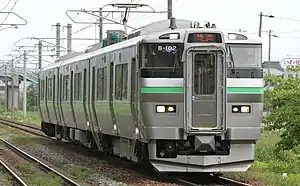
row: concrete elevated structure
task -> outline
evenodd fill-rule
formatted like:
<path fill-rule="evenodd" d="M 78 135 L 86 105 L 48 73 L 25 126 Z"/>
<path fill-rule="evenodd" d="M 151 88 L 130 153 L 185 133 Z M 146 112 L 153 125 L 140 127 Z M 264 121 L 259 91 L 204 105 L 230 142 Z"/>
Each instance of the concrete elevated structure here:
<path fill-rule="evenodd" d="M 2 69 L 0 72 L 0 82 L 1 80 L 4 84 L 4 88 L 3 86 L 1 86 L 4 91 L 3 97 L 5 106 L 9 110 L 17 110 L 19 107 L 20 99 L 19 94 L 20 96 L 20 90 L 19 86 L 22 81 L 23 81 L 24 77 L 24 70 L 21 68 L 15 68 L 13 73 L 9 72 L 5 73 Z M 38 83 L 38 74 L 34 72 L 28 72 L 27 71 L 26 76 L 27 81 L 36 84 Z M 7 88 L 5 88 L 5 84 L 6 86 L 7 84 Z"/>

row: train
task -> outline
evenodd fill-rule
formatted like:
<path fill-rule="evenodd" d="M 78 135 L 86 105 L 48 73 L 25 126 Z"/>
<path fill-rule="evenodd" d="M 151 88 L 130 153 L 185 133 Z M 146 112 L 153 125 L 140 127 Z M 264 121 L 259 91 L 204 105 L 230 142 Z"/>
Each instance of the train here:
<path fill-rule="evenodd" d="M 39 70 L 39 83 L 38 104 L 41 121 L 41 129 L 48 136 L 61 140 L 63 139 L 90 148 L 94 148 L 104 153 L 108 156 L 116 156 L 131 162 L 151 164 L 157 172 L 184 173 L 188 172 L 221 174 L 227 172 L 244 172 L 254 163 L 255 144 L 260 136 L 261 131 L 260 124 L 263 111 L 263 97 L 264 93 L 262 59 L 262 42 L 260 38 L 237 31 L 230 31 L 217 28 L 215 24 L 206 24 L 202 26 L 197 22 L 181 19 L 173 19 L 157 21 L 135 30 L 128 34 L 117 30 L 107 31 L 106 45 L 102 43 L 88 48 L 84 51 L 60 57 L 52 64 Z"/>

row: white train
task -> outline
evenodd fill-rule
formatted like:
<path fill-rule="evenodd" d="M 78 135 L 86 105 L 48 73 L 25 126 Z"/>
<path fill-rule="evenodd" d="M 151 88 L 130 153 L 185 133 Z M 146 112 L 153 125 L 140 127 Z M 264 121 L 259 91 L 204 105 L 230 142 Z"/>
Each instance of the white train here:
<path fill-rule="evenodd" d="M 246 171 L 251 165 L 254 160 L 254 145 L 260 134 L 260 124 L 263 108 L 263 70 L 261 65 L 262 55 L 262 44 L 260 38 L 253 37 L 237 32 L 229 32 L 214 28 L 194 28 L 189 20 L 176 20 L 177 28 L 170 27 L 169 21 L 162 21 L 153 23 L 142 28 L 129 35 L 128 39 L 102 48 L 89 50 L 73 57 L 60 60 L 56 63 L 41 70 L 39 84 L 39 108 L 42 120 L 42 128 L 45 134 L 59 139 L 63 138 L 93 148 L 97 148 L 109 155 L 115 155 L 136 162 L 149 162 L 160 172 L 204 172 L 217 173 L 241 171 Z"/>

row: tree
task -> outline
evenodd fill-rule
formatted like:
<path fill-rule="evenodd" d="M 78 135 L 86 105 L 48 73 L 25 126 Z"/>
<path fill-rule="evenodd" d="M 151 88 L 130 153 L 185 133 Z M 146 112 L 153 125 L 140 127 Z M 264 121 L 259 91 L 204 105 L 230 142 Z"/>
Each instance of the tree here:
<path fill-rule="evenodd" d="M 288 150 L 292 149 L 300 144 L 300 79 L 294 77 L 290 77 L 286 79 L 282 77 L 276 76 L 265 76 L 265 82 L 271 84 L 276 85 L 269 90 L 265 90 L 265 108 L 269 110 L 270 114 L 263 119 L 263 123 L 267 125 L 267 130 L 276 130 L 280 131 L 281 135 L 280 134 L 281 139 L 277 144 L 277 151 L 284 150 Z M 300 72 L 300 68 L 294 68 L 289 71 Z"/>
<path fill-rule="evenodd" d="M 36 111 L 37 109 L 37 86 L 33 84 L 30 84 L 27 89 L 27 109 L 32 111 Z"/>

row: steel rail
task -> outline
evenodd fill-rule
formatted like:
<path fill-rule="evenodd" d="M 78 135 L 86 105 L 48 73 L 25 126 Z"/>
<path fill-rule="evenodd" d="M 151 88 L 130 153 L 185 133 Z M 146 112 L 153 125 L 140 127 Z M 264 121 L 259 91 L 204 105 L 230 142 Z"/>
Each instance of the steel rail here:
<path fill-rule="evenodd" d="M 56 170 L 34 157 L 22 150 L 10 143 L 2 138 L 0 138 L 0 142 L 1 140 L 5 145 L 7 147 L 11 150 L 15 152 L 26 159 L 30 161 L 32 161 L 39 164 L 42 168 L 43 169 L 48 170 L 46 171 L 52 172 L 59 176 L 60 177 L 66 182 L 70 185 L 75 186 L 80 186 L 79 184 L 74 181 Z"/>
<path fill-rule="evenodd" d="M 36 135 L 50 139 L 54 140 L 56 138 L 53 138 L 49 137 L 44 134 L 40 134 L 36 132 L 31 131 L 22 127 L 26 127 L 37 131 L 42 132 L 40 128 L 26 124 L 16 121 L 9 119 L 0 118 L 0 123 L 5 124 L 5 125 L 20 129 L 33 134 Z M 238 186 L 251 186 L 251 185 L 234 180 L 220 176 L 215 178 L 216 182 L 222 182 L 219 184 L 228 184 Z M 198 186 L 201 184 L 194 183 L 190 181 L 183 179 L 181 179 L 177 178 L 176 181 L 185 185 L 194 186 Z M 17 125 L 21 125 L 19 126 Z"/>
<path fill-rule="evenodd" d="M 21 186 L 27 186 L 27 185 L 14 171 L 10 169 L 8 165 L 7 165 L 1 160 L 0 159 L 0 164 L 3 166 L 6 171 L 7 172 L 11 175 L 16 182 Z"/>

